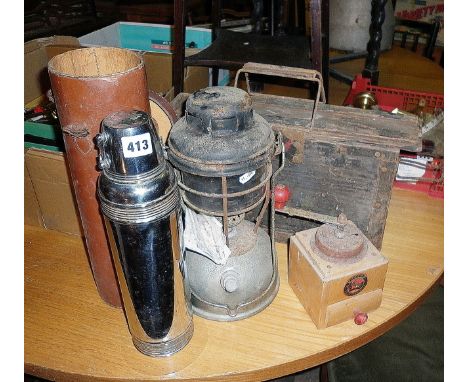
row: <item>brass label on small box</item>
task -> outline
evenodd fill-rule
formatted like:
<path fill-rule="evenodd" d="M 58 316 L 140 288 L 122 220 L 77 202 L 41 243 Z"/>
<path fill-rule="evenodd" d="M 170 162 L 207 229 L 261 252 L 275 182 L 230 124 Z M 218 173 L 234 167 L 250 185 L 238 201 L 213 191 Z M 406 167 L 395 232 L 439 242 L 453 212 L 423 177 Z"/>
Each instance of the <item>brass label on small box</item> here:
<path fill-rule="evenodd" d="M 367 284 L 367 278 L 366 274 L 359 274 L 350 278 L 345 285 L 344 289 L 344 293 L 348 296 L 353 296 L 357 294 L 363 290 Z"/>

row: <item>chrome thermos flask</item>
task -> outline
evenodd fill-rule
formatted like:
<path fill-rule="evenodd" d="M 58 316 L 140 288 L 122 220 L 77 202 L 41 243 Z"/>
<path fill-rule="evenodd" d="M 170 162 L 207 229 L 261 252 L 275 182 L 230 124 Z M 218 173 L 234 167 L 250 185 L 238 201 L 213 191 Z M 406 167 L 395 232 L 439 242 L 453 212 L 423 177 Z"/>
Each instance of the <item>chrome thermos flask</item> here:
<path fill-rule="evenodd" d="M 149 116 L 142 111 L 115 112 L 103 120 L 100 133 L 95 137 L 99 151 L 98 166 L 102 171 L 98 180 L 98 194 L 113 257 L 128 325 L 135 347 L 144 354 L 152 356 L 164 356 L 177 352 L 189 342 L 193 333 L 193 325 L 189 291 L 184 272 L 184 257 L 178 231 L 180 207 L 180 197 L 174 170 L 165 159 L 159 138 Z"/>

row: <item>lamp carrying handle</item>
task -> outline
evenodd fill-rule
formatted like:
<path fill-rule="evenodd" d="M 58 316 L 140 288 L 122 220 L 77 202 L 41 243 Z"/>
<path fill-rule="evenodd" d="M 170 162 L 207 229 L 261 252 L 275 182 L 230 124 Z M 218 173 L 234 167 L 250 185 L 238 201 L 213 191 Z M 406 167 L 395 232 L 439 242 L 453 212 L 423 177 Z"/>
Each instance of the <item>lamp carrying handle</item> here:
<path fill-rule="evenodd" d="M 323 85 L 323 81 L 321 73 L 315 70 L 293 67 L 256 63 L 248 62 L 242 68 L 237 71 L 235 78 L 234 87 L 238 87 L 238 81 L 241 73 L 245 73 L 247 92 L 252 95 L 248 73 L 288 78 L 303 80 L 313 82 L 318 84 L 317 89 L 317 93 L 315 99 L 310 124 L 312 127 L 319 101 L 320 102 L 326 103 L 326 99 Z"/>

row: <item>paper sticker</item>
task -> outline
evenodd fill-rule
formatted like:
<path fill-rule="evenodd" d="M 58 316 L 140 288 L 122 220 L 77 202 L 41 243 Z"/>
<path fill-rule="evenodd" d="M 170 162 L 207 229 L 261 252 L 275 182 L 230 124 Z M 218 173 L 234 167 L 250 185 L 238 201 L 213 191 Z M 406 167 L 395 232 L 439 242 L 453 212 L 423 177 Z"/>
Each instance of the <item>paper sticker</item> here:
<path fill-rule="evenodd" d="M 124 137 L 121 138 L 122 145 L 123 149 L 123 153 L 125 158 L 133 158 L 142 156 L 150 154 L 153 152 L 151 138 L 149 133 L 145 133 L 139 135 Z"/>
<path fill-rule="evenodd" d="M 344 288 L 344 293 L 348 296 L 353 296 L 357 294 L 364 289 L 367 284 L 368 280 L 366 274 L 359 274 L 350 278 L 347 282 Z"/>
<path fill-rule="evenodd" d="M 239 181 L 241 184 L 245 184 L 247 182 L 255 175 L 256 171 L 254 170 L 255 171 L 248 172 L 244 174 L 239 177 Z"/>

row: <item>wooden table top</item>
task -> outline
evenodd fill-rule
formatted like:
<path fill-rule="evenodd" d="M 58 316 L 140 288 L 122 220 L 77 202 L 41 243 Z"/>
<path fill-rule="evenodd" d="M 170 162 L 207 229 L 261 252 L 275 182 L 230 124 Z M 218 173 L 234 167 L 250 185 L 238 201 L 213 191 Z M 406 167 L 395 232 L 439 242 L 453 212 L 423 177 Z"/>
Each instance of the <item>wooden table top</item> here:
<path fill-rule="evenodd" d="M 244 381 L 271 379 L 316 366 L 357 348 L 382 334 L 410 314 L 443 273 L 443 201 L 430 198 L 424 194 L 394 189 L 390 206 L 382 252 L 390 259 L 381 308 L 370 313 L 368 321 L 360 327 L 351 321 L 318 331 L 289 286 L 287 280 L 287 246 L 278 243 L 279 268 L 281 284 L 277 297 L 269 307 L 254 317 L 233 323 L 213 322 L 194 316 L 194 337 L 183 350 L 172 356 L 160 359 L 148 357 L 138 352 L 132 344 L 123 311 L 106 305 L 99 297 L 94 284 L 81 238 L 25 225 L 24 358 L 26 373 L 59 381 L 107 381 L 199 380 L 203 379 Z"/>

